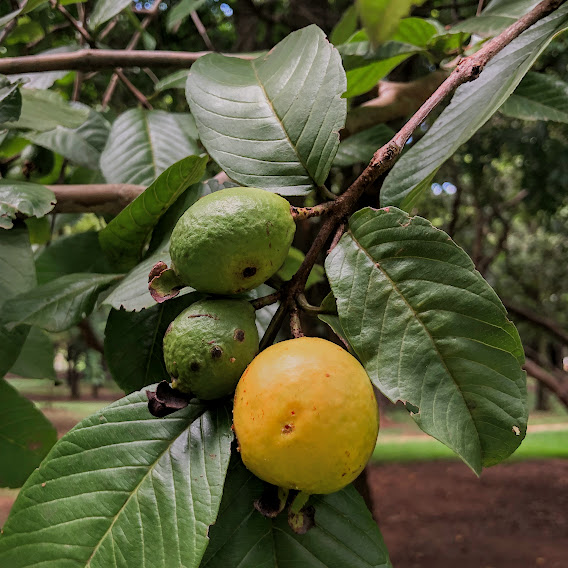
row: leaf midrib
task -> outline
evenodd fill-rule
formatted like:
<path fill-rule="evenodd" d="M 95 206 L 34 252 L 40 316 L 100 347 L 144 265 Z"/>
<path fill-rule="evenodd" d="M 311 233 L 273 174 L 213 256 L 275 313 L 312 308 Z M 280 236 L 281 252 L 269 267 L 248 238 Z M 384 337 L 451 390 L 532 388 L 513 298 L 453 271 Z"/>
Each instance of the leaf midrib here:
<path fill-rule="evenodd" d="M 352 239 L 354 243 L 360 251 L 364 253 L 375 269 L 382 273 L 389 282 L 392 288 L 404 302 L 415 318 L 420 324 L 430 340 L 433 347 L 447 374 L 451 379 L 460 395 L 468 412 L 476 434 L 479 446 L 481 461 L 483 464 L 483 448 L 479 432 L 471 411 L 463 394 L 456 380 L 450 371 L 443 356 L 439 350 L 434 338 L 427 327 L 418 314 L 399 289 L 394 281 L 386 271 L 381 267 L 379 259 L 375 261 L 357 239 L 350 228 L 347 233 Z M 469 459 L 465 460 L 469 463 Z"/>

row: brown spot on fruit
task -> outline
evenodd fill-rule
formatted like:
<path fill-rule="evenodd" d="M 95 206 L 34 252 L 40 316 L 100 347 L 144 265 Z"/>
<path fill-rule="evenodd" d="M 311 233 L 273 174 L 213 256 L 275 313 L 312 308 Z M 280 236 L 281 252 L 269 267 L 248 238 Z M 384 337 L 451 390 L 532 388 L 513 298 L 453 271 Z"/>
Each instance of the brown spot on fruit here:
<path fill-rule="evenodd" d="M 295 415 L 295 411 L 291 411 L 291 415 Z"/>
<path fill-rule="evenodd" d="M 232 357 L 229 359 L 230 363 L 233 363 L 237 360 L 233 357 Z"/>
<path fill-rule="evenodd" d="M 242 272 L 243 277 L 245 278 L 249 278 L 255 275 L 257 271 L 257 268 L 255 267 L 246 267 Z"/>
<path fill-rule="evenodd" d="M 245 331 L 241 329 L 236 329 L 234 332 L 234 338 L 236 341 L 243 342 L 245 338 Z"/>
<path fill-rule="evenodd" d="M 331 376 L 329 375 L 331 374 L 327 373 L 324 375 L 329 378 Z"/>
<path fill-rule="evenodd" d="M 349 451 L 345 451 L 345 455 L 348 457 L 350 457 L 350 452 Z"/>
<path fill-rule="evenodd" d="M 294 424 L 290 423 L 283 425 L 282 432 L 284 434 L 288 434 L 294 431 L 295 427 Z"/>
<path fill-rule="evenodd" d="M 213 359 L 220 359 L 223 353 L 222 349 L 218 346 L 214 346 L 211 350 L 210 352 Z"/>
<path fill-rule="evenodd" d="M 199 371 L 201 367 L 199 363 L 195 361 L 190 364 L 190 370 L 195 372 Z M 177 379 L 177 376 L 176 377 Z"/>

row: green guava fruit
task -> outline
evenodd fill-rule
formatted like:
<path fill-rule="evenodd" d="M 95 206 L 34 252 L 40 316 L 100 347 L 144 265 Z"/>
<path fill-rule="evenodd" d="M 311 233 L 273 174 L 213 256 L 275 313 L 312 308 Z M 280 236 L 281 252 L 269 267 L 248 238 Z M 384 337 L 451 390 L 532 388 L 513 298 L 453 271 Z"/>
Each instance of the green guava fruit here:
<path fill-rule="evenodd" d="M 255 288 L 277 272 L 285 260 L 295 232 L 295 225 L 288 201 L 276 194 L 256 188 L 235 187 L 217 191 L 202 198 L 189 208 L 179 220 L 172 232 L 170 250 L 174 270 L 183 282 L 199 291 L 218 294 L 234 294 Z"/>
<path fill-rule="evenodd" d="M 259 339 L 255 321 L 255 310 L 248 301 L 221 299 L 219 300 L 205 300 L 194 303 L 175 318 L 169 326 L 164 337 L 163 349 L 166 368 L 172 379 L 172 386 L 182 392 L 191 393 L 197 397 L 206 400 L 211 400 L 232 394 L 240 377 L 259 349 Z"/>

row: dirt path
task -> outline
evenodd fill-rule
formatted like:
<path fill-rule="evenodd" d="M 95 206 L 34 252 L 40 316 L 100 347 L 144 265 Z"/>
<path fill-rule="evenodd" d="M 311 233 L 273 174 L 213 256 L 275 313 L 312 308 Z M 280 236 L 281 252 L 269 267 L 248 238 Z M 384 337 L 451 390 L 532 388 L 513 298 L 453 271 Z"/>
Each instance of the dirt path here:
<path fill-rule="evenodd" d="M 479 480 L 463 463 L 439 462 L 373 466 L 370 478 L 376 514 L 395 568 L 568 568 L 568 460 L 547 460 L 507 464 L 488 469 Z"/>

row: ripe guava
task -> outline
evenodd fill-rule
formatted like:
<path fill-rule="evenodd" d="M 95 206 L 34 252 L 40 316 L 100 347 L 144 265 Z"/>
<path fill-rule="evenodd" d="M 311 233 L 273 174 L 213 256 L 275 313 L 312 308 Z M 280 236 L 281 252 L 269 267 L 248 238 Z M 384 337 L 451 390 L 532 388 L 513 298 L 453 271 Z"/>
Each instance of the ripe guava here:
<path fill-rule="evenodd" d="M 163 344 L 165 366 L 172 379 L 172 387 L 205 400 L 211 400 L 231 394 L 244 370 L 258 352 L 259 339 L 255 321 L 255 310 L 247 301 L 219 299 L 221 300 L 205 300 L 194 303 L 175 318 L 166 331 Z"/>
<path fill-rule="evenodd" d="M 295 225 L 288 201 L 276 194 L 256 188 L 235 187 L 221 190 L 203 197 L 188 209 L 176 224 L 171 237 L 170 251 L 174 270 L 183 282 L 199 291 L 220 294 L 234 294 L 255 288 L 277 272 L 285 260 L 295 232 Z"/>
<path fill-rule="evenodd" d="M 243 462 L 256 476 L 276 486 L 311 493 L 331 493 L 339 490 L 354 480 L 364 468 L 375 446 L 379 425 L 378 406 L 370 380 L 360 363 L 342 348 L 324 339 L 303 337 L 278 343 L 268 348 L 255 357 L 239 381 L 235 394 L 233 415 L 235 432 L 237 437 Z"/>

